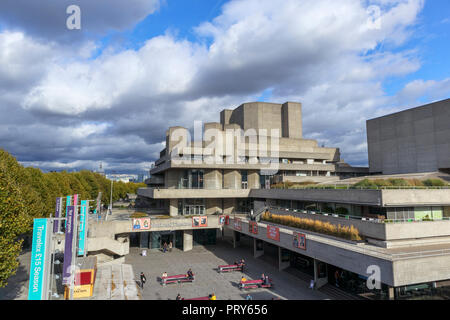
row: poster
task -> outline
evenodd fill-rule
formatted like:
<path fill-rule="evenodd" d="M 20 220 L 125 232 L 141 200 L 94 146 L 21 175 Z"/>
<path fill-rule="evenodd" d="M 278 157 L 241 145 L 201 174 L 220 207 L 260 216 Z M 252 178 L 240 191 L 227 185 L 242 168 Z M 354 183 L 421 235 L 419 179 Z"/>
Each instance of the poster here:
<path fill-rule="evenodd" d="M 218 224 L 220 225 L 224 225 L 225 223 L 225 216 L 221 215 L 222 216 L 219 216 Z"/>
<path fill-rule="evenodd" d="M 293 235 L 293 247 L 301 249 L 306 250 L 306 238 L 305 234 L 294 232 Z"/>
<path fill-rule="evenodd" d="M 267 238 L 277 241 L 280 241 L 280 237 L 279 228 L 277 227 L 272 226 L 268 225 L 267 228 Z"/>
<path fill-rule="evenodd" d="M 133 230 L 150 230 L 151 222 L 150 223 L 150 218 L 136 218 L 134 219 L 133 220 Z"/>
<path fill-rule="evenodd" d="M 207 216 L 195 216 L 197 217 L 192 217 L 192 227 L 207 227 Z"/>
<path fill-rule="evenodd" d="M 249 224 L 249 232 L 253 234 L 258 234 L 258 226 L 256 221 L 250 221 Z"/>
<path fill-rule="evenodd" d="M 235 218 L 234 221 L 234 229 L 240 231 L 242 230 L 241 220 L 239 218 Z"/>

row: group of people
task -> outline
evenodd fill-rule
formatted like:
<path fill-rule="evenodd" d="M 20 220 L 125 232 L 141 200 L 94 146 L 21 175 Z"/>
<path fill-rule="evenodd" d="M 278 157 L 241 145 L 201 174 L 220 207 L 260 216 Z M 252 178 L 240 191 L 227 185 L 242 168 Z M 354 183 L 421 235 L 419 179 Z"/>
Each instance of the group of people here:
<path fill-rule="evenodd" d="M 244 259 L 240 259 L 239 261 L 236 261 L 235 260 L 234 265 L 240 266 L 238 267 L 242 267 L 241 268 L 242 273 L 244 271 L 245 261 Z"/>
<path fill-rule="evenodd" d="M 168 245 L 167 242 L 164 242 L 163 245 L 163 249 L 162 247 L 163 253 L 165 253 L 168 251 L 170 252 L 172 251 L 173 245 L 171 241 L 170 241 Z"/>

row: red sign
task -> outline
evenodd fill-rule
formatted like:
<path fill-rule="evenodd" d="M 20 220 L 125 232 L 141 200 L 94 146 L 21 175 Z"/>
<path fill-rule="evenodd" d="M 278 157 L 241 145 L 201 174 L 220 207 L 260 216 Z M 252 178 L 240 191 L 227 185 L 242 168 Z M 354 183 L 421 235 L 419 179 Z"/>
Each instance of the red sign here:
<path fill-rule="evenodd" d="M 241 231 L 242 229 L 241 220 L 239 218 L 235 218 L 234 221 L 234 229 L 237 230 Z"/>
<path fill-rule="evenodd" d="M 280 228 L 268 225 L 267 226 L 267 238 L 277 241 L 280 241 L 280 236 L 279 229 Z"/>
<path fill-rule="evenodd" d="M 249 224 L 249 232 L 254 234 L 258 234 L 258 227 L 257 222 L 253 221 L 250 221 Z"/>
<path fill-rule="evenodd" d="M 229 216 L 227 216 L 229 215 L 225 216 L 225 225 L 229 225 L 230 221 L 229 223 Z"/>
<path fill-rule="evenodd" d="M 192 227 L 207 227 L 207 216 L 195 216 L 197 217 L 192 217 Z"/>
<path fill-rule="evenodd" d="M 306 236 L 307 235 L 295 232 L 293 234 L 293 247 L 301 249 L 306 250 Z"/>

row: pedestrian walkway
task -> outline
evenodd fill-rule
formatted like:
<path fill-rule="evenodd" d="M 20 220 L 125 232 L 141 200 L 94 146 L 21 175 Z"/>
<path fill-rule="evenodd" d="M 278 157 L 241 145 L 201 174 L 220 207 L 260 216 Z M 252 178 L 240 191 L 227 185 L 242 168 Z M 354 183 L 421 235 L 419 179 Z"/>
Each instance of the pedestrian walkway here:
<path fill-rule="evenodd" d="M 98 267 L 96 279 L 94 287 L 94 292 L 93 297 L 89 298 L 91 300 L 141 300 L 141 295 L 134 276 L 133 267 L 128 264 L 113 264 Z"/>

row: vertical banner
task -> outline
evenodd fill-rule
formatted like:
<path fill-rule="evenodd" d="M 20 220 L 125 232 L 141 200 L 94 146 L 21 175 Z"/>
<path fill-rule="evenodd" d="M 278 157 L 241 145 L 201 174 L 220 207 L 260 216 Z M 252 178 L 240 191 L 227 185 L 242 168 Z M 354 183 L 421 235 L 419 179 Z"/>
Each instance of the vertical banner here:
<path fill-rule="evenodd" d="M 73 205 L 76 206 L 78 205 L 78 194 L 75 194 L 73 197 Z"/>
<path fill-rule="evenodd" d="M 56 218 L 60 218 L 62 215 L 62 206 L 63 198 L 59 197 L 55 199 L 56 200 L 55 216 L 54 217 Z M 59 225 L 59 220 L 54 220 L 53 231 L 53 233 L 55 233 L 59 232 L 59 228 L 60 224 Z"/>
<path fill-rule="evenodd" d="M 34 219 L 33 229 L 32 250 L 31 255 L 30 272 L 29 285 L 28 300 L 47 300 L 48 296 L 48 287 L 47 283 L 50 257 L 49 258 L 50 236 L 51 233 L 50 228 L 50 224 L 48 219 L 43 218 L 41 219 Z"/>
<path fill-rule="evenodd" d="M 66 204 L 65 215 L 67 218 L 67 213 L 68 207 L 72 205 L 72 196 L 67 196 L 66 199 Z M 67 219 L 65 221 L 65 226 L 64 224 L 65 228 L 67 224 Z"/>
<path fill-rule="evenodd" d="M 72 255 L 73 245 L 74 230 L 75 216 L 76 212 L 75 211 L 75 206 L 69 206 L 65 209 L 67 209 L 66 222 L 65 245 L 64 253 L 63 276 L 63 284 L 66 285 L 70 284 L 71 276 Z"/>
<path fill-rule="evenodd" d="M 85 252 L 86 229 L 86 221 L 88 218 L 87 214 L 88 210 L 88 203 L 85 199 L 81 201 L 80 214 L 79 234 L 78 245 L 78 254 L 79 256 L 83 256 Z"/>

